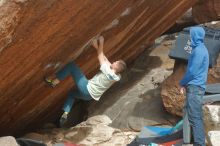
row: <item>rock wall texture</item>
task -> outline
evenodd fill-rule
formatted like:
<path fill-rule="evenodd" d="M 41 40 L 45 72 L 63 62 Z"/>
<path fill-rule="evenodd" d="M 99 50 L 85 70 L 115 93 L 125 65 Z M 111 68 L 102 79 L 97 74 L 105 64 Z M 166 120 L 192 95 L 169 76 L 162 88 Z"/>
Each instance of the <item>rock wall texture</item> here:
<path fill-rule="evenodd" d="M 220 145 L 219 139 L 220 133 L 220 108 L 219 104 L 215 105 L 206 105 L 203 107 L 204 119 L 205 128 L 207 140 L 210 146 L 216 146 Z"/>
<path fill-rule="evenodd" d="M 19 146 L 18 143 L 17 143 L 15 138 L 10 136 L 5 136 L 7 137 L 0 137 L 0 145 L 5 146 Z"/>
<path fill-rule="evenodd" d="M 220 131 L 211 131 L 208 133 L 209 137 L 208 141 L 210 146 L 219 146 L 220 144 L 219 138 L 220 136 Z"/>
<path fill-rule="evenodd" d="M 150 45 L 154 39 L 164 32 L 175 23 L 176 20 L 193 5 L 195 4 L 196 0 L 153 0 L 91 0 L 10 0 L 0 0 L 0 72 L 0 113 L 1 117 L 0 122 L 0 135 L 11 134 L 17 134 L 34 127 L 36 128 L 44 122 L 56 119 L 63 103 L 68 90 L 73 87 L 73 81 L 69 78 L 55 89 L 51 89 L 46 86 L 42 80 L 44 76 L 58 69 L 71 60 L 75 60 L 76 62 L 89 77 L 98 69 L 98 63 L 95 50 L 90 47 L 89 43 L 92 38 L 100 34 L 104 36 L 106 41 L 105 48 L 105 52 L 111 61 L 120 58 L 129 62 L 142 52 L 144 48 Z"/>
<path fill-rule="evenodd" d="M 180 61 L 176 61 L 174 67 L 173 73 L 163 82 L 162 87 L 161 96 L 166 110 L 172 114 L 180 116 L 182 116 L 183 105 L 184 105 L 185 100 L 185 96 L 181 94 L 180 93 L 178 87 L 179 82 L 182 78 L 184 75 L 186 68 L 187 64 L 184 62 Z M 210 69 L 209 70 L 208 77 L 208 81 L 207 81 L 209 84 L 214 83 L 219 83 L 220 81 L 220 69 L 219 71 L 220 65 L 220 56 L 219 56 L 217 61 L 217 65 L 214 68 Z"/>
<path fill-rule="evenodd" d="M 104 115 L 99 115 L 92 117 L 74 127 L 64 130 L 65 129 L 51 128 L 48 127 L 41 131 L 42 132 L 34 133 L 29 133 L 24 136 L 26 138 L 41 141 L 47 145 L 47 146 L 51 146 L 55 143 L 69 142 L 80 145 L 81 146 L 124 146 L 130 143 L 134 140 L 137 134 L 137 132 L 127 131 L 122 131 L 118 129 L 113 128 L 108 125 L 112 123 L 112 122 L 110 118 L 108 116 Z"/>
<path fill-rule="evenodd" d="M 192 12 L 194 20 L 198 23 L 202 23 L 211 21 L 218 20 L 220 19 L 220 1 L 218 0 L 199 0 L 197 4 L 193 6 Z"/>

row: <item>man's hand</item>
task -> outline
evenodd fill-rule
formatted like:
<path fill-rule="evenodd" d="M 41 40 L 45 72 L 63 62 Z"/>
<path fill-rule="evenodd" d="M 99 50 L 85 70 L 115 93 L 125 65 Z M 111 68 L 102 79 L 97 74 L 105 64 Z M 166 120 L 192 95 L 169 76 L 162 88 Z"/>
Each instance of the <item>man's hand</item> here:
<path fill-rule="evenodd" d="M 92 46 L 97 50 L 98 58 L 100 65 L 104 64 L 105 63 L 109 65 L 111 65 L 111 64 L 105 55 L 103 51 L 104 45 L 104 37 L 102 36 L 99 37 L 92 40 Z"/>
<path fill-rule="evenodd" d="M 182 86 L 178 84 L 178 89 L 182 95 L 183 94 L 185 93 L 185 87 Z"/>
<path fill-rule="evenodd" d="M 103 53 L 104 43 L 104 37 L 102 36 L 98 37 L 100 38 L 96 38 L 92 40 L 92 46 L 97 50 L 98 54 L 99 54 Z"/>
<path fill-rule="evenodd" d="M 180 93 L 183 94 L 185 93 L 185 87 L 182 87 L 181 85 L 180 89 Z"/>
<path fill-rule="evenodd" d="M 98 45 L 98 40 L 97 39 L 93 39 L 92 42 L 92 46 L 98 51 L 99 46 Z"/>

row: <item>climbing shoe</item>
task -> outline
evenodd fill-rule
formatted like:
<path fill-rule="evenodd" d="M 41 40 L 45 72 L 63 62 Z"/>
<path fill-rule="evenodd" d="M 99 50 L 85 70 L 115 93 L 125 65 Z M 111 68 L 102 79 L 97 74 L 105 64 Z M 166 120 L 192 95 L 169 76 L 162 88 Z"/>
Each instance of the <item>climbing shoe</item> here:
<path fill-rule="evenodd" d="M 60 120 L 60 127 L 64 127 L 63 126 L 67 121 L 68 116 L 68 112 L 64 112 L 61 117 Z"/>
<path fill-rule="evenodd" d="M 53 79 L 50 79 L 46 77 L 44 77 L 44 81 L 51 87 L 55 87 L 57 85 L 54 81 Z"/>

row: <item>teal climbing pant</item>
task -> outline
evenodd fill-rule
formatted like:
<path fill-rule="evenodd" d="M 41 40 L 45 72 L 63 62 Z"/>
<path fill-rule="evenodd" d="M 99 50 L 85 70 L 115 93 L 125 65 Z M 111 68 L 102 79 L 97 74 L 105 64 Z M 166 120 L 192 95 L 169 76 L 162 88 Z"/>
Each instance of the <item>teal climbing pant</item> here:
<path fill-rule="evenodd" d="M 67 76 L 71 75 L 73 79 L 74 80 L 77 87 L 78 88 L 70 91 L 69 92 L 67 98 L 64 104 L 63 109 L 66 112 L 70 112 L 71 109 L 73 105 L 76 98 L 79 99 L 88 101 L 92 99 L 91 95 L 89 93 L 87 88 L 88 80 L 80 69 L 75 63 L 71 62 L 66 65 L 60 70 L 56 73 L 56 77 L 60 80 L 62 80 L 66 78 Z"/>

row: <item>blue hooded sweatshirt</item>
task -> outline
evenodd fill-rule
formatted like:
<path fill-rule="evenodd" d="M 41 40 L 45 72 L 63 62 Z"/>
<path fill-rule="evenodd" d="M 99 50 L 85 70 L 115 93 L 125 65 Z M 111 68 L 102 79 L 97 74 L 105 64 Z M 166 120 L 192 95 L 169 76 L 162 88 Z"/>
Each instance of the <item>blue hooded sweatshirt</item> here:
<path fill-rule="evenodd" d="M 207 49 L 204 44 L 205 31 L 204 30 L 202 27 L 191 27 L 190 32 L 191 42 L 192 52 L 190 56 L 189 56 L 187 68 L 186 72 L 183 78 L 180 82 L 180 85 L 185 87 L 188 85 L 196 85 L 201 87 L 205 89 L 206 88 L 206 84 L 208 72 L 209 60 L 209 55 Z"/>

